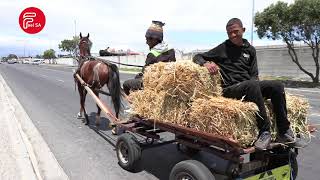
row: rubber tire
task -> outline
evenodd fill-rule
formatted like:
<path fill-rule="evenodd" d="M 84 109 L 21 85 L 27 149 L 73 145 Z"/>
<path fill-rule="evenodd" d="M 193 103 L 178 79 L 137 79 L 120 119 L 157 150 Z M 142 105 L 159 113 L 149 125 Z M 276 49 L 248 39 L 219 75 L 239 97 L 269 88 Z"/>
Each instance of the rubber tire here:
<path fill-rule="evenodd" d="M 116 152 L 118 160 L 119 165 L 124 169 L 129 171 L 133 171 L 137 166 L 138 163 L 141 158 L 141 148 L 132 135 L 128 133 L 125 133 L 120 136 L 119 137 L 116 144 Z M 122 162 L 120 156 L 120 146 L 122 146 L 122 145 L 126 146 L 128 152 L 127 156 L 128 160 L 128 162 Z"/>
<path fill-rule="evenodd" d="M 292 174 L 292 179 L 295 180 L 297 178 L 298 172 L 298 168 L 297 155 L 291 148 L 287 153 L 287 155 L 282 157 L 274 158 L 269 162 L 271 166 L 269 168 L 273 169 L 278 167 L 283 164 L 284 161 L 288 163 L 289 163 L 291 170 Z"/>
<path fill-rule="evenodd" d="M 291 173 L 293 177 L 292 176 L 293 180 L 295 180 L 297 178 L 298 172 L 298 163 L 296 157 L 298 156 L 293 152 L 291 152 L 289 156 L 291 171 L 293 173 Z"/>
<path fill-rule="evenodd" d="M 200 162 L 195 160 L 184 160 L 186 161 L 182 161 L 176 164 L 171 171 L 170 175 L 169 180 L 181 180 L 182 177 L 180 176 L 187 175 L 194 180 L 215 180 L 215 178 L 214 176 L 206 166 Z"/>

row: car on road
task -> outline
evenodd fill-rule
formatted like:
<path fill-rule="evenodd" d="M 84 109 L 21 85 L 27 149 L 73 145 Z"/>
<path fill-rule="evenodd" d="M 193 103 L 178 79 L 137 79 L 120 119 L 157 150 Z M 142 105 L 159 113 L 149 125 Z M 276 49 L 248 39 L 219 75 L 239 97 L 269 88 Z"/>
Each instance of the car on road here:
<path fill-rule="evenodd" d="M 42 63 L 41 60 L 35 60 L 30 63 L 33 65 L 38 65 Z"/>
<path fill-rule="evenodd" d="M 13 64 L 18 63 L 17 59 L 10 59 L 6 62 L 9 64 Z"/>
<path fill-rule="evenodd" d="M 30 64 L 30 60 L 29 59 L 25 59 L 21 62 L 24 64 Z"/>

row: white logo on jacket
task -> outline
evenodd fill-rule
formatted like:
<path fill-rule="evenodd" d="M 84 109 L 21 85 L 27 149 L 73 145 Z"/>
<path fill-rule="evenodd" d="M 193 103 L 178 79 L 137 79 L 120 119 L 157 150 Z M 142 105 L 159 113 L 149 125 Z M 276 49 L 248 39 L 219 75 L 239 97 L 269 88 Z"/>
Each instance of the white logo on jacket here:
<path fill-rule="evenodd" d="M 246 62 L 249 62 L 250 56 L 249 54 L 243 53 L 243 56 Z"/>

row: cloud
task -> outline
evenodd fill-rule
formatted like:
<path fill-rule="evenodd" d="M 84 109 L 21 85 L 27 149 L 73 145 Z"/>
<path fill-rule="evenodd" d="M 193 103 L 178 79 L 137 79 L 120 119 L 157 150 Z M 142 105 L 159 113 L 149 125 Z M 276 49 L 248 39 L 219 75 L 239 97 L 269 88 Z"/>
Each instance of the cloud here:
<path fill-rule="evenodd" d="M 190 32 L 199 33 L 212 31 L 213 32 L 224 32 L 226 22 L 233 17 L 238 17 L 242 19 L 244 25 L 249 31 L 252 23 L 252 4 L 253 0 L 243 0 L 239 1 L 229 0 L 174 0 L 176 1 L 168 0 L 157 1 L 151 0 L 138 0 L 134 1 L 124 0 L 79 0 L 75 1 L 67 0 L 57 0 L 53 1 L 45 0 L 23 1 L 19 0 L 1 1 L 0 3 L 1 13 L 0 11 L 2 29 L 0 44 L 7 43 L 11 45 L 15 43 L 21 47 L 21 43 L 16 43 L 15 39 L 22 39 L 29 42 L 36 47 L 47 49 L 51 47 L 57 50 L 59 42 L 66 38 L 71 39 L 73 35 L 83 32 L 83 34 L 90 33 L 93 43 L 93 52 L 107 47 L 130 48 L 135 50 L 146 51 L 144 35 L 152 20 L 160 20 L 166 23 L 164 29 L 166 35 L 175 32 Z M 46 24 L 44 29 L 40 33 L 33 35 L 28 35 L 21 30 L 18 24 L 18 18 L 21 11 L 26 8 L 31 6 L 40 8 L 46 14 Z M 183 45 L 183 48 L 189 49 L 199 47 L 211 46 L 214 43 L 204 42 L 196 39 L 192 40 L 192 44 L 177 41 L 174 36 L 170 36 L 169 42 L 174 42 L 175 45 Z M 274 3 L 278 0 L 255 0 L 255 11 L 261 11 L 272 3 Z M 293 0 L 285 0 L 285 2 L 293 3 Z M 189 38 L 194 36 L 191 34 Z"/>

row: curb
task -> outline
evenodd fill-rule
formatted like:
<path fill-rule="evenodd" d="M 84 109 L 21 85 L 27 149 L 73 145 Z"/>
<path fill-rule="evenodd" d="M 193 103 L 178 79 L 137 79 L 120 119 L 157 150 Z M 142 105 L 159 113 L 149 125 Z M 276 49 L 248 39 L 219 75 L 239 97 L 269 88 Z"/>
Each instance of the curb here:
<path fill-rule="evenodd" d="M 0 73 L 0 83 L 3 87 L 4 91 L 2 92 L 8 101 L 8 105 L 10 109 L 12 109 L 13 118 L 18 128 L 19 132 L 27 151 L 31 163 L 35 174 L 38 180 L 48 179 L 49 180 L 57 180 L 55 179 L 64 180 L 69 180 L 69 179 L 56 159 L 48 146 L 37 129 L 34 125 L 22 106 L 17 99 L 3 78 Z"/>

